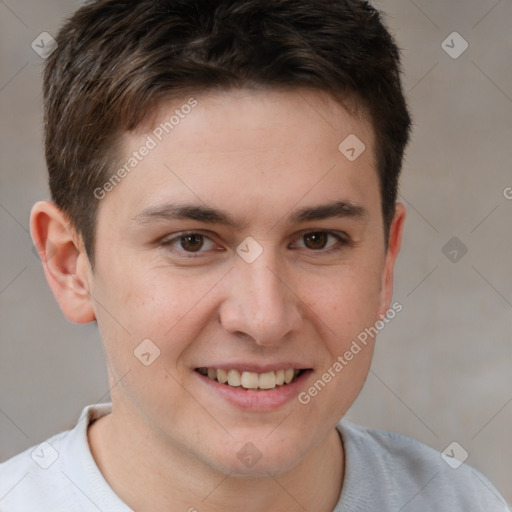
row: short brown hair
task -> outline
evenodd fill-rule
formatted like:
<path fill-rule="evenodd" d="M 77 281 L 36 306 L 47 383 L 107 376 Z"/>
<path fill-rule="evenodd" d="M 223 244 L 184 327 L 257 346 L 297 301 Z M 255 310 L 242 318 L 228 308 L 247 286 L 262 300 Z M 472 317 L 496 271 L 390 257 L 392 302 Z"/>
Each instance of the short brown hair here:
<path fill-rule="evenodd" d="M 376 137 L 376 154 L 386 235 L 394 214 L 398 182 L 405 148 L 409 138 L 411 121 L 401 87 L 399 51 L 377 12 L 367 1 L 357 0 L 144 0 L 128 2 L 124 0 L 93 0 L 80 8 L 62 27 L 56 39 L 59 46 L 47 60 L 44 79 L 45 147 L 52 199 L 67 215 L 82 238 L 90 261 L 94 265 L 94 235 L 98 200 L 92 192 L 113 174 L 120 135 L 136 128 L 165 100 L 192 92 L 217 88 L 311 88 L 329 93 L 336 99 L 353 96 L 372 122 Z"/>

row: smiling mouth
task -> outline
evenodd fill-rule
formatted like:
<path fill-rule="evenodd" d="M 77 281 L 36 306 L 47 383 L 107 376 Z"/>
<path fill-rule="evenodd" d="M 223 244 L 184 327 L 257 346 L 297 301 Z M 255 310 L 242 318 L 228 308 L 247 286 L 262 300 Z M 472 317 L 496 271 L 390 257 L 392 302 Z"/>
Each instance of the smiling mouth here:
<path fill-rule="evenodd" d="M 272 371 L 261 373 L 243 371 L 241 372 L 235 369 L 228 370 L 211 368 L 198 368 L 194 370 L 210 379 L 230 387 L 251 391 L 270 390 L 278 389 L 291 383 L 301 375 L 306 370 L 298 369 L 291 369 Z"/>

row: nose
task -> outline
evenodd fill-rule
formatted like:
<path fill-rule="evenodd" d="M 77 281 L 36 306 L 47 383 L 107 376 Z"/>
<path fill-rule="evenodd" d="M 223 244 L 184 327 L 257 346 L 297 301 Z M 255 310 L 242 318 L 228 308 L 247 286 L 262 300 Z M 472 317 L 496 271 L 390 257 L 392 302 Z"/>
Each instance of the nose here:
<path fill-rule="evenodd" d="M 265 253 L 254 262 L 249 264 L 239 258 L 229 275 L 229 279 L 225 284 L 227 288 L 226 298 L 220 308 L 220 321 L 225 330 L 240 337 L 248 338 L 260 346 L 270 346 L 278 344 L 302 327 L 303 309 L 300 300 L 293 289 L 293 285 L 284 273 L 278 271 L 275 258 L 267 257 Z"/>

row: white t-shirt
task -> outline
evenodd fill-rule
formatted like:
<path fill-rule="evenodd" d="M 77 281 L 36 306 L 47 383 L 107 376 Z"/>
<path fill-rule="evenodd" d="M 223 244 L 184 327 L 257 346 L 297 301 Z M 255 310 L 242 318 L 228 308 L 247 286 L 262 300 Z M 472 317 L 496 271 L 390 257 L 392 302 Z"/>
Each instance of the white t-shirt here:
<path fill-rule="evenodd" d="M 343 420 L 337 427 L 343 441 L 345 454 L 345 477 L 340 499 L 333 512 L 410 512 L 415 511 L 458 512 L 510 512 L 504 500 L 488 480 L 474 469 L 464 464 L 455 469 L 443 460 L 440 453 L 416 441 L 398 434 L 357 426 Z M 94 420 L 110 412 L 110 403 L 85 407 L 75 428 L 52 437 L 45 442 L 14 457 L 0 465 L 0 512 L 120 512 L 133 512 L 113 491 L 103 477 L 91 454 L 87 438 L 87 427 Z"/>

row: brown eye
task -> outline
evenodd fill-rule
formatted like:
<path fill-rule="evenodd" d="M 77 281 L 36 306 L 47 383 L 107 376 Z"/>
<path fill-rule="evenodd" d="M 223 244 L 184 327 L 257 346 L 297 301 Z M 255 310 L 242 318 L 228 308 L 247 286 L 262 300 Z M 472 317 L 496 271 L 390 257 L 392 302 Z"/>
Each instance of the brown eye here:
<path fill-rule="evenodd" d="M 204 236 L 197 234 L 191 234 L 180 237 L 180 244 L 183 249 L 188 252 L 197 252 L 203 247 L 204 243 Z"/>
<path fill-rule="evenodd" d="M 171 238 L 163 239 L 160 245 L 170 252 L 172 256 L 175 256 L 179 258 L 194 258 L 209 255 L 211 256 L 212 251 L 218 251 L 219 249 L 210 237 L 200 232 L 183 232 Z"/>
<path fill-rule="evenodd" d="M 320 250 L 325 248 L 327 244 L 328 240 L 329 234 L 325 232 L 317 232 L 315 233 L 310 233 L 306 234 L 303 238 L 305 244 L 307 248 L 315 250 Z"/>
<path fill-rule="evenodd" d="M 328 231 L 310 231 L 310 232 L 303 234 L 298 240 L 294 247 L 296 249 L 306 249 L 321 254 L 325 254 L 336 251 L 340 251 L 348 247 L 352 247 L 353 244 L 349 236 L 345 234 L 339 234 Z"/>

